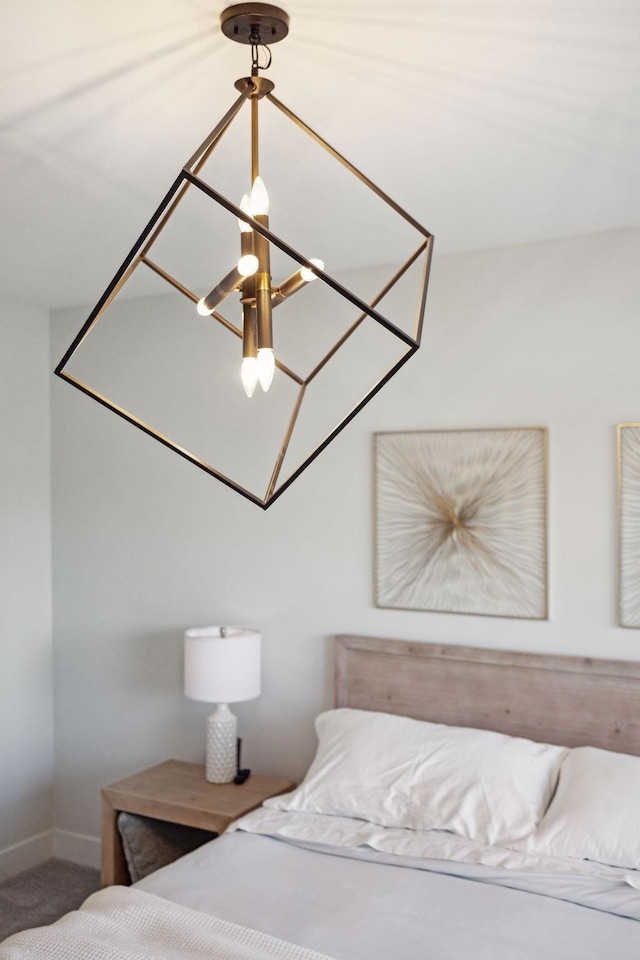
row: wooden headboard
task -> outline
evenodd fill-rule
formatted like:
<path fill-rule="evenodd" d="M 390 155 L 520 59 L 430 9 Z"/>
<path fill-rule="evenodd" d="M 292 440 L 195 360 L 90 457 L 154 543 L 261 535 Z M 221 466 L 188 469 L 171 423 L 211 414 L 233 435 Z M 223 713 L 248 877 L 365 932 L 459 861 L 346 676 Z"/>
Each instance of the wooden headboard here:
<path fill-rule="evenodd" d="M 508 652 L 459 646 L 343 635 L 335 640 L 336 705 L 405 715 L 413 718 L 455 725 L 497 730 L 510 735 L 569 746 L 590 745 L 610 750 L 640 755 L 640 663 L 575 657 Z"/>

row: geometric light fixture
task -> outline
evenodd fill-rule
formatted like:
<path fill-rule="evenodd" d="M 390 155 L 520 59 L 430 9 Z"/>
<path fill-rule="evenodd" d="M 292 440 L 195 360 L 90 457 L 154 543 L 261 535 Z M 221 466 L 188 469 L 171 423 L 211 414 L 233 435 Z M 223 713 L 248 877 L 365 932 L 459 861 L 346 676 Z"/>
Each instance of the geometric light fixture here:
<path fill-rule="evenodd" d="M 220 28 L 229 39 L 251 46 L 251 75 L 235 82 L 238 98 L 184 166 L 57 367 L 54 373 L 256 504 L 268 508 L 420 347 L 433 240 L 429 232 L 273 95 L 274 83 L 259 74 L 271 64 L 270 46 L 288 35 L 289 15 L 271 4 L 241 3 L 222 11 Z M 249 113 L 249 136 L 238 142 L 236 117 Z M 263 103 L 272 106 L 269 128 L 261 129 Z M 337 278 L 349 268 L 349 288 Z M 274 233 L 271 222 L 283 225 L 283 235 Z"/>

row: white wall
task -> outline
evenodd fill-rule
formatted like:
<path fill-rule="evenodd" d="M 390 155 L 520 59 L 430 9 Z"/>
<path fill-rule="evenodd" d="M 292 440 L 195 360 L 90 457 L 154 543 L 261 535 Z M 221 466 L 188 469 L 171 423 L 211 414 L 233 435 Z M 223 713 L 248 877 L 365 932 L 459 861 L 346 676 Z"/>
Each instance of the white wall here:
<path fill-rule="evenodd" d="M 49 327 L 47 311 L 0 302 L 0 646 L 1 654 L 0 685 L 0 877 L 51 854 L 53 775 L 53 713 L 52 668 L 49 387 Z"/>
<path fill-rule="evenodd" d="M 184 627 L 213 623 L 240 623 L 261 628 L 265 642 L 264 695 L 238 708 L 249 767 L 300 778 L 313 751 L 312 717 L 331 702 L 329 637 L 343 632 L 639 660 L 640 633 L 616 627 L 616 514 L 615 423 L 640 418 L 640 322 L 640 230 L 435 259 L 422 350 L 266 514 L 64 383 L 55 383 L 53 398 L 54 625 L 55 629 L 57 826 L 80 834 L 97 835 L 100 785 L 165 758 L 201 759 L 207 706 L 186 701 L 181 694 L 181 646 Z M 372 433 L 378 430 L 508 426 L 547 425 L 550 430 L 550 621 L 540 622 L 374 609 L 372 580 Z M 58 312 L 53 319 L 54 353 L 60 356 L 85 318 L 87 310 Z"/>

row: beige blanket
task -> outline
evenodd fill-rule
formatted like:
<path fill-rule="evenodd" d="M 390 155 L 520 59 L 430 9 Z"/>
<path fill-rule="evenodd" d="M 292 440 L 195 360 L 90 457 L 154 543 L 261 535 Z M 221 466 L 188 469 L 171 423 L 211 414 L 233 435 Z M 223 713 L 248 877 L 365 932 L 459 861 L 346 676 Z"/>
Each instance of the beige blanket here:
<path fill-rule="evenodd" d="M 54 924 L 21 932 L 0 943 L 0 960 L 148 960 L 253 960 L 331 960 L 323 955 L 245 927 L 197 912 L 135 888 L 109 887 L 89 897 L 80 910 L 68 914 Z"/>

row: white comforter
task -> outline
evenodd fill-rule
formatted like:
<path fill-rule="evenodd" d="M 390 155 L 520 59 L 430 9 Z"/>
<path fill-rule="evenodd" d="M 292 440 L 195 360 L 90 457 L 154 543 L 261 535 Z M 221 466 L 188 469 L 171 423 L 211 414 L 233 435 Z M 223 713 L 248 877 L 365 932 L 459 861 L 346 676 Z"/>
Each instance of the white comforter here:
<path fill-rule="evenodd" d="M 247 832 L 247 827 L 223 836 L 140 881 L 142 888 L 197 910 L 248 925 L 340 960 L 610 960 L 640 960 L 640 892 L 624 880 L 555 872 L 545 874 L 468 862 L 384 853 L 366 846 L 353 846 L 354 836 L 345 824 L 334 824 L 344 834 L 343 843 L 331 846 L 293 839 L 293 834 L 312 834 L 307 817 L 275 836 Z M 254 829 L 267 830 L 266 818 L 252 818 Z M 364 825 L 351 823 L 357 834 Z M 297 821 L 301 814 L 286 814 Z"/>
<path fill-rule="evenodd" d="M 134 888 L 111 887 L 92 895 L 80 910 L 69 914 L 51 926 L 36 928 L 16 934 L 0 944 L 1 960 L 161 960 L 330 960 L 326 956 L 243 926 L 203 914 Z"/>

